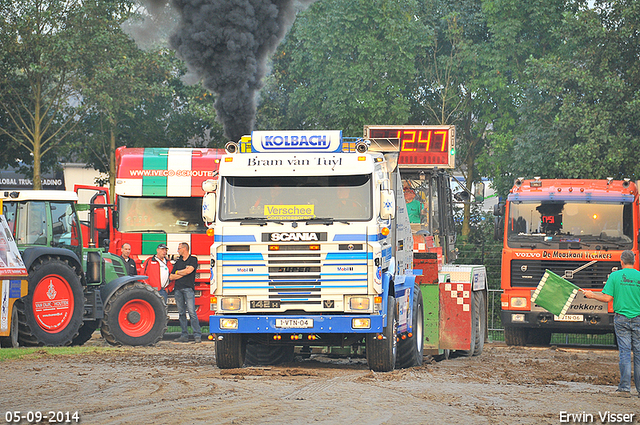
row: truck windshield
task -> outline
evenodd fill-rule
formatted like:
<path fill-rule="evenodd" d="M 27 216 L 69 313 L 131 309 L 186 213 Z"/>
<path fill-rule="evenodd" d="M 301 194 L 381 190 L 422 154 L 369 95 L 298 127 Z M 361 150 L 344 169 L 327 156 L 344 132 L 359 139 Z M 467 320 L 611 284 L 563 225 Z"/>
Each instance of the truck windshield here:
<path fill-rule="evenodd" d="M 222 181 L 220 220 L 260 219 L 265 220 L 308 220 L 313 218 L 346 221 L 367 221 L 371 219 L 372 211 L 371 175 L 350 175 L 346 176 L 302 176 L 280 177 L 226 177 Z"/>
<path fill-rule="evenodd" d="M 591 248 L 597 245 L 608 248 L 619 249 L 631 248 L 633 237 L 633 216 L 632 203 L 589 203 L 554 201 L 514 202 L 510 203 L 507 235 L 509 247 L 519 247 L 535 245 L 541 247 L 566 243 L 577 244 Z"/>
<path fill-rule="evenodd" d="M 118 200 L 119 222 L 118 230 L 122 232 L 154 232 L 177 233 L 202 233 L 206 231 L 201 217 L 202 197 L 177 197 L 173 198 L 159 197 L 131 197 L 119 196 Z"/>

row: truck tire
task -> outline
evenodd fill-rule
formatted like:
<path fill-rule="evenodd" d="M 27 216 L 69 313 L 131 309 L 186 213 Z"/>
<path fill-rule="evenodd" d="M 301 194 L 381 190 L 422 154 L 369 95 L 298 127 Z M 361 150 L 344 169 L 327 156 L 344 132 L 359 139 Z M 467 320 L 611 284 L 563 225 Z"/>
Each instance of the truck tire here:
<path fill-rule="evenodd" d="M 215 339 L 216 359 L 217 366 L 221 369 L 241 368 L 245 364 L 246 342 L 241 334 L 218 334 Z"/>
<path fill-rule="evenodd" d="M 387 302 L 387 325 L 383 330 L 383 339 L 377 339 L 375 334 L 368 334 L 365 339 L 366 347 L 366 355 L 369 368 L 374 371 L 381 372 L 391 371 L 395 368 L 397 353 L 397 328 L 396 305 L 395 298 L 390 296 Z"/>
<path fill-rule="evenodd" d="M 89 320 L 84 322 L 80 328 L 78 334 L 72 341 L 71 345 L 78 346 L 82 345 L 88 341 L 92 336 L 95 331 L 100 327 L 101 321 L 99 320 Z"/>
<path fill-rule="evenodd" d="M 509 346 L 525 346 L 527 339 L 528 329 L 519 327 L 505 326 L 504 331 L 505 343 Z"/>
<path fill-rule="evenodd" d="M 552 334 L 551 330 L 545 329 L 530 329 L 527 336 L 526 342 L 529 344 L 544 346 L 549 346 L 551 340 Z"/>
<path fill-rule="evenodd" d="M 486 303 L 483 291 L 473 292 L 473 300 L 477 314 L 476 315 L 476 330 L 473 356 L 478 356 L 482 354 L 484 344 L 487 321 Z"/>
<path fill-rule="evenodd" d="M 412 336 L 403 340 L 399 339 L 397 348 L 398 352 L 397 367 L 402 368 L 417 366 L 421 366 L 423 362 L 423 354 L 424 332 L 423 333 L 424 319 L 423 303 L 422 294 L 419 285 L 415 285 L 414 289 L 412 311 Z"/>
<path fill-rule="evenodd" d="M 19 345 L 18 338 L 19 330 L 19 326 L 18 311 L 14 302 L 14 304 L 11 315 L 11 319 L 10 332 L 9 336 L 4 337 L 0 337 L 0 346 L 4 348 L 17 348 Z"/>
<path fill-rule="evenodd" d="M 272 346 L 260 344 L 247 344 L 245 356 L 245 366 L 261 366 L 285 364 L 293 362 L 294 358 L 294 345 L 288 345 Z"/>
<path fill-rule="evenodd" d="M 15 304 L 18 312 L 19 332 L 19 344 L 25 346 L 43 345 L 52 346 L 64 346 L 69 345 L 78 332 L 83 320 L 84 306 L 84 294 L 80 279 L 75 270 L 69 263 L 58 258 L 46 257 L 33 263 L 28 274 L 28 294 Z"/>
<path fill-rule="evenodd" d="M 167 313 L 166 306 L 162 297 L 153 287 L 137 281 L 126 284 L 119 288 L 107 301 L 104 308 L 104 315 L 101 328 L 101 334 L 109 344 L 114 345 L 147 346 L 156 344 L 163 336 L 167 328 Z"/>

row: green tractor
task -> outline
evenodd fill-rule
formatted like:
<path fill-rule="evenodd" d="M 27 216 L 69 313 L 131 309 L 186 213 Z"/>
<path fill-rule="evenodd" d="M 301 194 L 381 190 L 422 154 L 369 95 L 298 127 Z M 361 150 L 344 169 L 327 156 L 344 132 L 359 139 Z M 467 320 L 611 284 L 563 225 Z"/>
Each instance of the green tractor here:
<path fill-rule="evenodd" d="M 113 345 L 153 345 L 161 339 L 167 327 L 167 309 L 163 299 L 155 289 L 144 283 L 146 276 L 127 276 L 122 258 L 96 246 L 99 234 L 108 232 L 105 192 L 97 192 L 88 204 L 78 204 L 78 195 L 74 192 L 48 190 L 2 191 L 2 209 L 28 272 L 28 293 L 16 302 L 18 334 L 13 340 L 24 346 L 42 345 L 59 346 L 84 344 L 98 328 L 107 342 Z M 79 212 L 88 218 L 80 222 Z"/>

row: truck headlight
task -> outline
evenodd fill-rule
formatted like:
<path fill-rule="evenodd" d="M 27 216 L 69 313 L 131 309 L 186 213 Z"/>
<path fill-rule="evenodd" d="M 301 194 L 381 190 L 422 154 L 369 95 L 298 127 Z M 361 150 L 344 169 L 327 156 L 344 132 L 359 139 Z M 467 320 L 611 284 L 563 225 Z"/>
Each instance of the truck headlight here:
<path fill-rule="evenodd" d="M 225 318 L 221 318 L 220 321 L 220 329 L 238 329 L 238 319 Z"/>
<path fill-rule="evenodd" d="M 516 308 L 525 308 L 527 304 L 527 299 L 524 297 L 511 297 L 510 300 L 511 307 Z"/>
<path fill-rule="evenodd" d="M 349 306 L 351 310 L 369 310 L 370 308 L 370 298 L 368 297 L 351 297 L 349 300 Z"/>
<path fill-rule="evenodd" d="M 369 318 L 355 318 L 353 319 L 352 320 L 352 328 L 355 329 L 370 329 L 371 327 Z"/>
<path fill-rule="evenodd" d="M 237 311 L 241 309 L 241 301 L 240 297 L 226 297 L 221 299 L 221 309 L 224 311 Z"/>

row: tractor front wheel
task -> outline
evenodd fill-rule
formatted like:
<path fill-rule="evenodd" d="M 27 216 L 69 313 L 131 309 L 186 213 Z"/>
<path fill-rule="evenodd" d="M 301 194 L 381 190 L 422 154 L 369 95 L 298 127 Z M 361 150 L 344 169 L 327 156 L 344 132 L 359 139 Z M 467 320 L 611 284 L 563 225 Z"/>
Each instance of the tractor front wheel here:
<path fill-rule="evenodd" d="M 101 329 L 102 336 L 109 344 L 117 345 L 146 346 L 156 344 L 163 336 L 167 328 L 167 311 L 162 296 L 152 287 L 140 282 L 134 282 L 123 285 L 106 301 Z"/>

